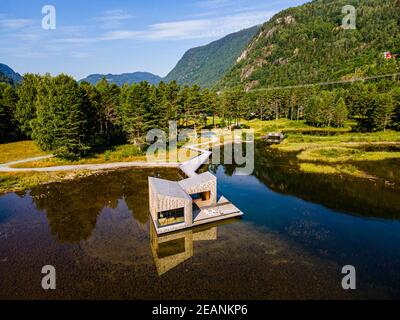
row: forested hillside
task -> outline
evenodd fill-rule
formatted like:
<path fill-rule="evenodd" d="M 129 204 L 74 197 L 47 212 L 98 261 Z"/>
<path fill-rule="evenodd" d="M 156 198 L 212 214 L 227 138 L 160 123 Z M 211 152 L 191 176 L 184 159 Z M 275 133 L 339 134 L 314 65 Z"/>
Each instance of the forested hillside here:
<path fill-rule="evenodd" d="M 400 0 L 316 0 L 301 6 L 285 10 L 279 13 L 268 22 L 264 24 L 258 34 L 245 50 L 236 64 L 218 85 L 219 88 L 232 87 L 241 84 L 248 90 L 261 87 L 282 86 L 364 77 L 373 75 L 393 73 L 400 70 L 394 60 L 385 60 L 383 53 L 387 51 L 395 52 L 400 51 Z M 341 9 L 346 5 L 353 5 L 356 9 L 356 30 L 346 30 L 342 28 L 342 20 L 344 16 Z"/>
<path fill-rule="evenodd" d="M 110 83 L 114 83 L 120 86 L 127 84 L 140 83 L 141 81 L 145 81 L 151 84 L 157 84 L 163 79 L 158 76 L 151 73 L 145 72 L 135 72 L 133 73 L 126 73 L 117 75 L 111 74 L 93 74 L 79 81 L 81 82 L 85 81 L 95 85 L 104 78 Z"/>
<path fill-rule="evenodd" d="M 173 70 L 169 73 L 165 79 L 166 83 L 176 79 L 178 84 L 189 85 L 197 84 L 202 87 L 211 87 L 232 67 L 242 51 L 259 29 L 260 25 L 228 35 L 228 36 L 204 46 L 190 49 L 184 55 Z"/>
<path fill-rule="evenodd" d="M 11 79 L 2 73 L 0 73 L 0 83 L 4 83 L 13 84 L 13 83 L 12 79 Z"/>
<path fill-rule="evenodd" d="M 8 66 L 0 63 L 0 82 L 19 83 L 22 79 L 21 75 L 17 73 L 12 69 Z"/>

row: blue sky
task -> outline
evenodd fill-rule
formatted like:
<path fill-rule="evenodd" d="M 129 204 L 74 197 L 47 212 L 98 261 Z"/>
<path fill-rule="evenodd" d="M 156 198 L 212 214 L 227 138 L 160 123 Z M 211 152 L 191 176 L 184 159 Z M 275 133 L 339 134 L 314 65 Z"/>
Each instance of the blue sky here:
<path fill-rule="evenodd" d="M 263 22 L 282 9 L 303 4 L 306 0 L 156 0 L 139 1 L 135 0 L 97 1 L 81 0 L 50 0 L 46 1 L 28 0 L 1 0 L 0 13 L 0 63 L 4 63 L 22 74 L 27 72 L 42 73 L 48 72 L 52 74 L 67 73 L 79 79 L 93 73 L 119 73 L 139 71 L 147 71 L 163 76 L 169 72 L 188 49 L 209 43 L 228 34 Z M 41 12 L 43 6 L 48 4 L 56 7 L 56 30 L 43 30 L 41 21 L 44 16 Z"/>

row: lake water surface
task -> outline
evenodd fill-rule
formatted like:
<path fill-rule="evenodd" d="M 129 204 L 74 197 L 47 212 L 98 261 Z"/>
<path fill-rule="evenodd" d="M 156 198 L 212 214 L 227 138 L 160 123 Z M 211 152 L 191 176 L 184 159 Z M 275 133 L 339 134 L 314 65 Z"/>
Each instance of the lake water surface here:
<path fill-rule="evenodd" d="M 398 160 L 375 163 L 359 163 L 359 167 L 382 179 L 372 181 L 361 179 L 299 172 L 297 160 L 293 155 L 280 153 L 261 145 L 256 148 L 256 168 L 253 176 L 235 176 L 235 165 L 213 166 L 207 169 L 217 175 L 219 192 L 245 212 L 244 218 L 185 231 L 157 238 L 149 221 L 147 176 L 155 176 L 171 179 L 181 179 L 179 171 L 160 169 L 135 169 L 105 173 L 73 181 L 42 186 L 26 192 L 8 194 L 0 196 L 0 299 L 16 298 L 83 299 L 89 298 L 114 299 L 259 299 L 400 298 L 400 195 L 397 172 L 400 165 Z M 45 265 L 54 265 L 57 272 L 57 290 L 47 292 L 41 289 L 41 268 Z M 344 291 L 341 286 L 341 268 L 345 265 L 355 265 L 357 272 L 357 291 Z"/>

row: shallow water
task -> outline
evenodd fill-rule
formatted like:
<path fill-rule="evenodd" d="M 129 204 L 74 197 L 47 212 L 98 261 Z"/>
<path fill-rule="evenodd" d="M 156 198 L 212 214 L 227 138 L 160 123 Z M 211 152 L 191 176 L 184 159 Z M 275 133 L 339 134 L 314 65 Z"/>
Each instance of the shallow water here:
<path fill-rule="evenodd" d="M 400 213 L 399 190 L 382 182 L 352 179 L 335 176 L 314 175 L 298 173 L 295 157 L 275 152 L 262 146 L 256 149 L 256 169 L 253 176 L 234 176 L 235 165 L 209 168 L 217 175 L 219 191 L 245 212 L 244 218 L 185 231 L 157 238 L 149 222 L 147 190 L 147 176 L 155 176 L 171 179 L 180 179 L 180 173 L 173 170 L 123 170 L 80 179 L 76 181 L 41 186 L 25 193 L 11 193 L 0 197 L 0 298 L 44 298 L 179 299 L 264 299 L 313 298 L 317 299 L 340 298 L 400 298 Z M 41 289 L 41 268 L 48 264 L 57 267 L 57 289 L 48 293 Z M 341 289 L 341 267 L 350 264 L 357 268 L 357 290 L 349 292 Z M 399 162 L 392 164 L 382 175 L 398 167 Z"/>

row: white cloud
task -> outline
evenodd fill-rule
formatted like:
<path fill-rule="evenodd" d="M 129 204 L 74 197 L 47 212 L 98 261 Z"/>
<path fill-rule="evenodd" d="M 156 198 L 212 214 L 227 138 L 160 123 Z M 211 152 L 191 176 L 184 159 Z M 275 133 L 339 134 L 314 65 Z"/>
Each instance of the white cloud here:
<path fill-rule="evenodd" d="M 1 19 L 0 22 L 0 26 L 5 29 L 19 29 L 27 27 L 33 25 L 34 21 L 30 19 Z"/>
<path fill-rule="evenodd" d="M 107 33 L 99 38 L 99 40 L 122 40 L 126 39 L 137 40 L 181 40 L 218 37 L 250 27 L 264 22 L 271 18 L 274 12 L 268 11 L 253 11 L 251 12 L 245 12 L 228 16 L 205 19 L 197 19 L 177 21 L 168 22 L 153 24 L 142 30 L 119 30 Z"/>
<path fill-rule="evenodd" d="M 146 32 L 146 38 L 153 40 L 158 40 L 169 39 L 173 40 L 184 39 L 188 39 L 202 37 L 208 37 L 209 32 L 213 30 L 213 20 L 201 19 L 194 20 L 190 20 L 170 22 L 154 24 L 150 26 L 148 32 Z"/>
<path fill-rule="evenodd" d="M 68 38 L 61 38 L 55 39 L 51 41 L 52 43 L 65 44 L 87 44 L 97 42 L 102 39 L 97 38 L 83 37 L 70 37 Z"/>
<path fill-rule="evenodd" d="M 90 57 L 90 54 L 85 52 L 72 52 L 71 55 L 72 59 L 73 58 L 79 59 L 86 58 Z"/>
<path fill-rule="evenodd" d="M 102 16 L 95 18 L 96 21 L 100 22 L 102 28 L 109 29 L 114 29 L 119 27 L 122 25 L 123 21 L 133 18 L 133 16 L 120 9 L 116 9 L 112 10 L 109 10 L 105 12 Z"/>
<path fill-rule="evenodd" d="M 221 8 L 232 4 L 232 1 L 230 0 L 202 0 L 204 1 L 199 1 L 197 4 L 198 6 L 206 8 Z"/>
<path fill-rule="evenodd" d="M 275 13 L 270 11 L 256 10 L 246 10 L 248 11 L 228 14 L 224 16 L 206 16 L 183 20 L 154 23 L 139 29 L 124 29 L 120 28 L 99 33 L 99 26 L 71 26 L 61 25 L 54 31 L 46 31 L 41 28 L 40 21 L 24 19 L 0 19 L 0 27 L 5 23 L 9 28 L 0 34 L 0 42 L 6 43 L 5 47 L 12 46 L 19 50 L 19 55 L 24 55 L 28 52 L 40 52 L 40 55 L 51 55 L 68 52 L 75 58 L 85 58 L 87 54 L 82 54 L 95 44 L 107 41 L 129 40 L 134 41 L 171 41 L 197 39 L 205 39 L 214 40 L 233 32 L 262 23 L 269 19 Z M 119 15 L 120 21 L 128 19 L 128 15 L 123 15 L 122 11 L 108 11 L 108 17 Z M 0 48 L 0 53 L 5 51 Z M 104 18 L 102 22 L 108 20 Z"/>

